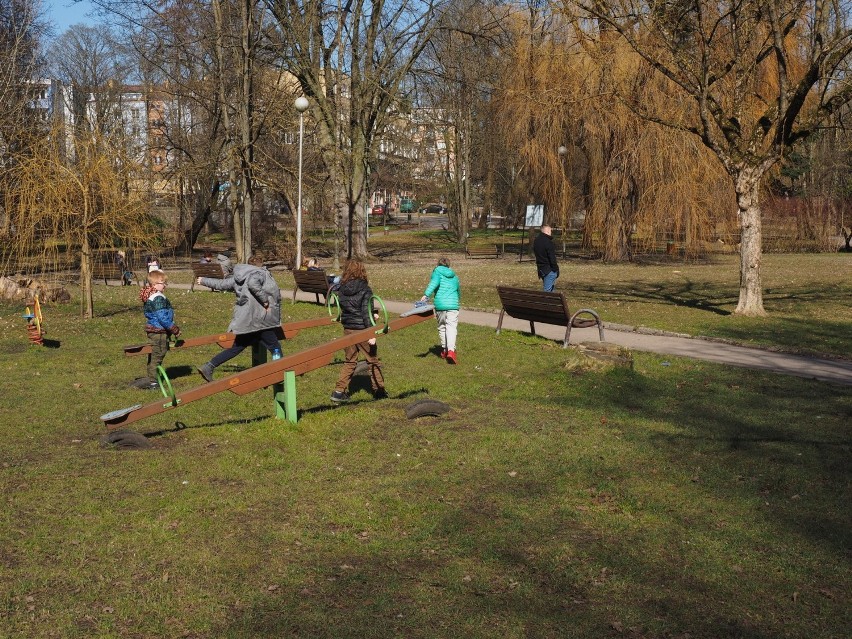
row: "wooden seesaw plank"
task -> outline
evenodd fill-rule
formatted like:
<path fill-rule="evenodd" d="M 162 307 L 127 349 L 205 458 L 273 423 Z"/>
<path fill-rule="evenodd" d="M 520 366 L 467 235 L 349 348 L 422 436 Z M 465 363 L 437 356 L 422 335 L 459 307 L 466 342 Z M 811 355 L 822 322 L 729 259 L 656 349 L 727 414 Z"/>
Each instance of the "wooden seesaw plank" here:
<path fill-rule="evenodd" d="M 373 327 L 342 336 L 323 344 L 265 363 L 226 377 L 210 382 L 175 395 L 174 399 L 163 397 L 159 400 L 145 405 L 123 409 L 102 415 L 101 419 L 109 430 L 115 429 L 213 395 L 225 391 L 229 391 L 241 395 L 282 382 L 286 371 L 294 371 L 298 376 L 329 364 L 335 352 L 349 346 L 429 320 L 434 316 L 434 311 L 430 308 L 420 313 L 408 315 L 390 321 L 385 329 Z"/>
<path fill-rule="evenodd" d="M 170 350 L 181 349 L 217 343 L 221 348 L 228 348 L 233 345 L 236 335 L 232 333 L 222 333 L 214 335 L 202 336 L 185 339 L 179 339 L 170 346 Z M 282 323 L 279 331 L 276 331 L 278 338 L 291 339 L 297 335 L 301 330 L 328 325 L 335 323 L 334 319 L 328 316 L 318 318 Z M 151 344 L 145 343 L 125 346 L 124 351 L 125 356 L 133 356 L 151 353 Z"/>

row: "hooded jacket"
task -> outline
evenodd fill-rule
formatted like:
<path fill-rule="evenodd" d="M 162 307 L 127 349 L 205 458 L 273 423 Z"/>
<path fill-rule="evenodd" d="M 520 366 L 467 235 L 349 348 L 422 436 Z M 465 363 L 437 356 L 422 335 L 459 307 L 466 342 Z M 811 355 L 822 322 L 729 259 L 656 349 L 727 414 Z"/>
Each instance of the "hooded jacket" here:
<path fill-rule="evenodd" d="M 201 284 L 216 291 L 233 290 L 236 297 L 232 319 L 227 331 L 237 334 L 245 334 L 272 328 L 280 327 L 280 308 L 281 294 L 277 283 L 266 268 L 244 264 L 237 264 L 231 275 L 223 279 L 201 278 Z"/>
<path fill-rule="evenodd" d="M 218 253 L 215 258 L 215 263 L 219 264 L 222 269 L 223 273 L 226 277 L 232 273 L 234 269 L 232 262 L 229 257 L 221 253 Z"/>
<path fill-rule="evenodd" d="M 171 333 L 174 326 L 174 311 L 172 305 L 162 292 L 157 292 L 151 287 L 147 292 L 143 305 L 143 310 L 146 320 L 145 333 Z"/>
<path fill-rule="evenodd" d="M 346 329 L 363 329 L 371 326 L 372 307 L 370 303 L 373 293 L 366 280 L 362 279 L 353 279 L 340 284 L 337 293 L 340 302 L 341 312 L 341 324 Z"/>
<path fill-rule="evenodd" d="M 430 297 L 434 294 L 434 303 L 435 309 L 439 311 L 454 310 L 459 310 L 460 306 L 460 284 L 458 278 L 453 270 L 446 266 L 438 265 L 433 271 L 428 285 L 424 293 L 425 296 Z"/>

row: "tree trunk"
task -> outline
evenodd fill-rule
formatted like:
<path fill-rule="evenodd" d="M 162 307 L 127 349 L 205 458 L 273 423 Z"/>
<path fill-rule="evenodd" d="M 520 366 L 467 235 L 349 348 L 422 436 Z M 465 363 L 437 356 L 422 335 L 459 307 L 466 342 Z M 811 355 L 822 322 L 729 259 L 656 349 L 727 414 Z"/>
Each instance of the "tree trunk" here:
<path fill-rule="evenodd" d="M 201 202 L 203 185 L 197 184 L 192 197 L 194 202 L 195 208 L 189 228 L 184 230 L 182 238 L 177 250 L 189 254 L 194 246 L 204 227 L 209 221 L 213 205 L 218 198 L 219 180 L 214 179 L 210 190 L 203 195 L 205 201 Z M 186 205 L 182 200 L 181 208 Z"/>
<path fill-rule="evenodd" d="M 84 307 L 83 312 L 84 319 L 91 319 L 93 315 L 92 267 L 92 257 L 87 228 L 88 218 L 87 206 L 84 206 L 84 218 L 82 242 L 81 247 L 81 270 L 80 279 L 81 294 Z"/>
<path fill-rule="evenodd" d="M 470 213 L 470 191 L 468 177 L 470 173 L 470 136 L 472 116 L 469 109 L 460 113 L 460 122 L 455 123 L 452 127 L 454 146 L 454 152 L 452 160 L 452 177 L 449 181 L 454 195 L 455 209 L 448 212 L 448 224 L 457 242 L 462 243 L 466 242 L 469 227 Z"/>
<path fill-rule="evenodd" d="M 740 170 L 736 177 L 736 192 L 740 225 L 740 288 L 739 299 L 735 313 L 750 316 L 766 316 L 763 304 L 760 269 L 762 257 L 762 245 L 761 212 L 759 204 L 759 192 L 762 172 L 757 169 L 750 168 Z"/>
<path fill-rule="evenodd" d="M 246 261 L 252 254 L 252 232 L 254 200 L 254 180 L 253 176 L 254 162 L 253 152 L 254 148 L 253 136 L 254 121 L 253 48 L 251 40 L 253 24 L 253 4 L 246 0 L 240 4 L 241 32 L 241 47 L 236 48 L 240 63 L 239 92 L 237 108 L 237 118 L 240 140 L 240 161 L 242 193 L 242 252 Z"/>
<path fill-rule="evenodd" d="M 362 259 L 368 256 L 368 252 L 366 232 L 366 211 L 368 200 L 367 185 L 366 156 L 367 152 L 366 141 L 361 137 L 357 137 L 352 146 L 351 169 L 351 181 L 349 185 L 348 202 L 349 206 L 348 215 L 347 253 L 348 258 Z"/>

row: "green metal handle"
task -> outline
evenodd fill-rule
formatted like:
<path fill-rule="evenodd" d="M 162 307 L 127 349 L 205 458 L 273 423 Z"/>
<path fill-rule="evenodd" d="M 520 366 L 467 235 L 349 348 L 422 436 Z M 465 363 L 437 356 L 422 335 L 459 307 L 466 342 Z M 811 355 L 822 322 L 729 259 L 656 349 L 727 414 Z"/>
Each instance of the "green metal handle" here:
<path fill-rule="evenodd" d="M 164 397 L 171 398 L 171 404 L 164 404 L 164 408 L 171 406 L 176 406 L 180 403 L 177 399 L 171 383 L 165 370 L 162 366 L 157 366 L 157 380 L 161 391 Z"/>
<path fill-rule="evenodd" d="M 335 322 L 340 321 L 342 311 L 340 306 L 339 297 L 336 293 L 331 293 L 327 298 L 326 306 L 329 314 Z M 336 309 L 336 317 L 332 309 L 332 301 Z"/>
<path fill-rule="evenodd" d="M 369 303 L 370 309 L 369 317 L 371 325 L 375 326 L 376 323 L 373 317 L 372 306 L 372 301 L 374 300 L 378 301 L 379 305 L 381 306 L 384 317 L 384 324 L 383 328 L 376 331 L 376 334 L 387 333 L 389 329 L 388 328 L 389 319 L 387 310 L 384 303 L 380 297 L 373 295 L 370 299 Z"/>

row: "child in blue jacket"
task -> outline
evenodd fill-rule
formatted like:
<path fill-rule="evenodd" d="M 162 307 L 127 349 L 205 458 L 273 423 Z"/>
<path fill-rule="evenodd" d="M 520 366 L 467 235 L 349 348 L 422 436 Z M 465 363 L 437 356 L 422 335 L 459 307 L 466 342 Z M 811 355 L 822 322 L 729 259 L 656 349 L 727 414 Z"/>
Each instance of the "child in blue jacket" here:
<path fill-rule="evenodd" d="M 456 345 L 460 304 L 460 285 L 457 275 L 450 267 L 447 258 L 442 257 L 433 271 L 429 283 L 421 300 L 426 303 L 433 294 L 441 348 L 441 357 L 451 364 L 457 364 Z"/>
<path fill-rule="evenodd" d="M 164 294 L 164 290 L 167 285 L 167 276 L 163 271 L 154 270 L 148 273 L 148 287 L 144 288 L 140 296 L 143 302 L 143 310 L 146 321 L 145 331 L 152 349 L 147 361 L 147 376 L 150 381 L 144 388 L 153 389 L 158 388 L 157 375 L 157 367 L 161 365 L 168 350 L 170 335 L 178 336 L 181 330 L 174 322 L 174 312 L 171 304 Z"/>

